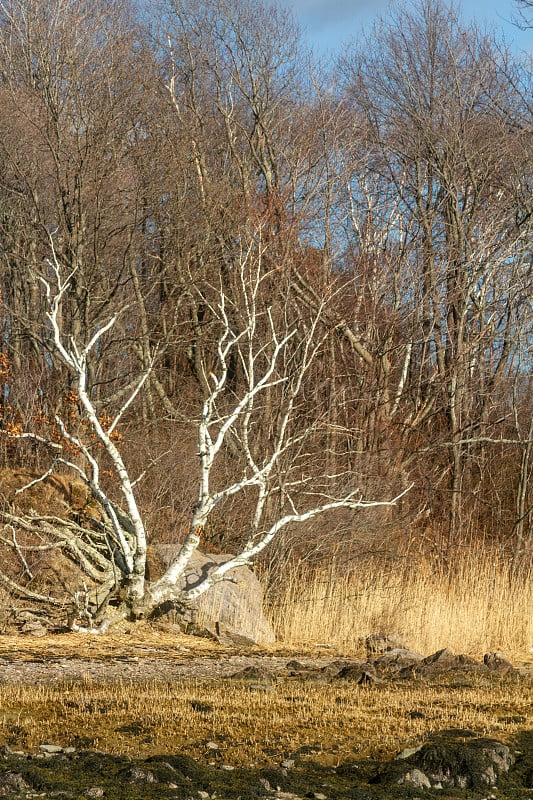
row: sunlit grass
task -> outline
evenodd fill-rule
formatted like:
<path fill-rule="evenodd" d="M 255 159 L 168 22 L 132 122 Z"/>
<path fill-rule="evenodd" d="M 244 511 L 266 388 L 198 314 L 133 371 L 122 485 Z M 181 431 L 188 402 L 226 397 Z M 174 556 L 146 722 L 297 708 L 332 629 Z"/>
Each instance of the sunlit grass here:
<path fill-rule="evenodd" d="M 512 564 L 500 560 L 490 552 L 468 550 L 453 564 L 437 564 L 429 559 L 399 561 L 391 567 L 377 560 L 362 560 L 347 567 L 340 562 L 312 573 L 295 570 L 287 578 L 282 588 L 271 596 L 272 617 L 280 639 L 294 646 L 306 642 L 332 643 L 347 652 L 356 652 L 367 634 L 373 632 L 401 634 L 410 648 L 426 655 L 446 646 L 457 652 L 480 656 L 487 652 L 500 651 L 517 658 L 530 658 L 533 642 L 533 574 L 515 575 Z"/>
<path fill-rule="evenodd" d="M 208 762 L 214 755 L 205 746 L 209 740 L 220 745 L 220 758 L 229 764 L 272 764 L 304 747 L 310 747 L 312 760 L 330 764 L 373 754 L 382 756 L 395 754 L 400 747 L 421 742 L 434 732 L 449 728 L 460 728 L 504 739 L 531 726 L 532 689 L 515 680 L 485 682 L 476 677 L 473 685 L 461 687 L 411 684 L 366 688 L 341 681 L 325 685 L 286 679 L 270 687 L 251 686 L 239 681 L 184 681 L 97 685 L 87 682 L 34 687 L 0 686 L 0 742 L 16 749 L 33 750 L 42 742 L 144 756 L 178 751 Z"/>

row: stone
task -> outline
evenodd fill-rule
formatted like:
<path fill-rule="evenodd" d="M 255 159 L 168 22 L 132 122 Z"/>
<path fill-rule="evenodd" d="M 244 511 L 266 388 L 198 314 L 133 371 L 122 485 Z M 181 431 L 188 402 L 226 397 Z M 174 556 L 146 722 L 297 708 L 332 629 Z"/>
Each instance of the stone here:
<path fill-rule="evenodd" d="M 393 648 L 373 660 L 374 667 L 381 669 L 397 670 L 412 666 L 424 660 L 421 654 L 402 648 Z"/>
<path fill-rule="evenodd" d="M 470 788 L 491 787 L 496 786 L 500 775 L 507 773 L 514 762 L 514 757 L 508 746 L 496 740 L 482 739 L 474 739 L 467 742 L 459 740 L 443 740 L 423 746 L 411 758 L 412 765 L 428 776 L 433 786 L 440 784 L 444 787 Z"/>
<path fill-rule="evenodd" d="M 88 798 L 100 798 L 104 796 L 104 792 L 103 788 L 95 786 L 94 787 L 90 787 L 85 793 Z"/>
<path fill-rule="evenodd" d="M 499 672 L 506 673 L 515 672 L 513 665 L 508 661 L 502 653 L 498 652 L 484 654 L 483 663 L 490 669 Z"/>
<path fill-rule="evenodd" d="M 44 744 L 39 745 L 39 750 L 43 753 L 52 755 L 54 754 L 58 754 L 63 752 L 63 747 L 58 745 L 50 744 Z"/>
<path fill-rule="evenodd" d="M 291 672 L 301 672 L 307 668 L 300 662 L 298 660 L 292 659 L 285 664 L 285 669 Z"/>
<path fill-rule="evenodd" d="M 144 770 L 135 765 L 126 770 L 123 777 L 129 782 L 135 784 L 152 784 L 157 782 L 153 773 L 149 770 Z"/>
<path fill-rule="evenodd" d="M 341 669 L 335 676 L 335 679 L 348 680 L 352 681 L 358 685 L 377 685 L 382 683 L 382 682 L 373 671 L 370 665 L 366 664 L 361 665 L 357 664 L 349 664 Z"/>
<path fill-rule="evenodd" d="M 422 749 L 423 745 L 416 747 L 411 747 L 403 749 L 396 757 L 396 760 L 401 760 L 409 758 L 417 753 Z"/>
<path fill-rule="evenodd" d="M 261 665 L 250 665 L 239 671 L 231 676 L 234 679 L 240 679 L 242 680 L 260 682 L 264 685 L 271 685 L 274 681 L 274 677 L 270 671 Z"/>
<path fill-rule="evenodd" d="M 338 677 L 341 671 L 348 667 L 355 668 L 362 670 L 366 663 L 366 662 L 358 660 L 359 661 L 350 661 L 338 659 L 323 667 L 321 671 L 324 676 L 331 677 Z"/>
<path fill-rule="evenodd" d="M 384 683 L 384 681 L 377 677 L 377 675 L 372 671 L 368 669 L 364 669 L 362 672 L 360 677 L 357 681 L 357 685 L 363 685 L 367 686 L 376 685 L 374 686 L 380 685 Z"/>
<path fill-rule="evenodd" d="M 453 666 L 455 662 L 456 657 L 452 650 L 448 648 L 443 648 L 424 658 L 422 663 L 425 665 L 438 664 L 446 666 Z"/>
<path fill-rule="evenodd" d="M 37 620 L 33 621 L 28 621 L 23 624 L 20 630 L 22 634 L 38 637 L 46 636 L 48 633 L 48 629 L 42 624 Z"/>
<path fill-rule="evenodd" d="M 455 670 L 466 672 L 487 672 L 487 667 L 470 656 L 462 654 L 456 655 L 448 648 L 444 648 L 422 659 L 417 665 L 417 672 L 427 675 L 432 675 Z"/>
<path fill-rule="evenodd" d="M 15 790 L 19 792 L 24 791 L 28 791 L 32 788 L 20 773 L 8 772 L 4 775 L 0 776 L 0 787 L 11 790 Z"/>
<path fill-rule="evenodd" d="M 232 647 L 248 648 L 256 646 L 258 642 L 252 637 L 236 631 L 221 622 L 217 621 L 215 624 L 213 633 L 216 640 L 221 644 Z M 207 626 L 206 626 L 209 631 L 212 630 Z"/>
<path fill-rule="evenodd" d="M 423 772 L 416 768 L 414 768 L 399 779 L 397 783 L 401 785 L 407 783 L 411 784 L 418 788 L 426 789 L 431 788 L 431 783 L 428 777 Z"/>
<path fill-rule="evenodd" d="M 263 610 L 263 596 L 261 584 L 252 570 L 245 566 L 240 566 L 228 572 L 228 580 L 219 581 L 215 584 L 194 603 L 195 615 L 198 622 L 210 629 L 221 631 L 217 635 L 225 637 L 229 644 L 243 646 L 271 644 L 275 641 L 274 631 Z M 183 587 L 195 587 L 214 567 L 231 559 L 232 555 L 206 555 L 197 550 L 193 555 L 185 571 L 183 579 Z M 164 568 L 168 566 L 179 550 L 179 545 L 157 544 L 156 549 Z"/>

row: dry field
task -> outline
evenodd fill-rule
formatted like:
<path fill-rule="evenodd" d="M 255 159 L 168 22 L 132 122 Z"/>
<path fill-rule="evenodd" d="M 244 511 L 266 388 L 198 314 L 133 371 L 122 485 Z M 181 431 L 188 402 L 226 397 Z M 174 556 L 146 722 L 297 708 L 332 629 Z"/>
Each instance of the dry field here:
<path fill-rule="evenodd" d="M 277 763 L 299 751 L 315 762 L 330 765 L 368 756 L 389 757 L 403 747 L 420 743 L 439 730 L 463 729 L 505 740 L 532 726 L 533 689 L 516 680 L 493 680 L 490 684 L 478 678 L 465 686 L 403 684 L 367 688 L 344 682 L 323 685 L 287 679 L 270 686 L 251 685 L 242 681 L 175 681 L 167 683 L 150 682 L 97 685 L 87 682 L 36 687 L 0 686 L 0 741 L 16 749 L 33 750 L 42 742 L 144 757 L 173 752 L 185 753 L 205 763 L 217 757 L 232 765 L 260 766 Z M 206 748 L 207 742 L 217 742 L 220 752 Z"/>
<path fill-rule="evenodd" d="M 209 640 L 188 637 L 173 630 L 128 626 L 106 637 L 68 634 L 42 637 L 0 636 L 0 661 L 41 664 L 62 659 L 99 661 L 104 677 L 106 664 L 122 659 L 178 659 L 190 663 L 190 678 L 169 681 L 123 680 L 112 684 L 88 679 L 37 686 L 0 683 L 0 743 L 28 751 L 44 742 L 144 757 L 178 751 L 204 762 L 215 759 L 234 765 L 273 765 L 294 754 L 329 766 L 368 756 L 389 757 L 405 746 L 418 744 L 440 731 L 457 728 L 506 740 L 532 728 L 533 691 L 530 679 L 471 674 L 460 682 L 446 677 L 365 687 L 345 681 L 320 681 L 281 677 L 271 682 L 194 678 L 195 658 L 227 659 L 229 650 Z M 518 577 L 490 555 L 471 557 L 451 570 L 434 569 L 427 561 L 414 568 L 388 571 L 369 562 L 343 574 L 334 563 L 327 574 L 318 572 L 303 581 L 294 573 L 283 592 L 269 598 L 269 606 L 280 640 L 276 646 L 254 652 L 255 656 L 330 658 L 340 655 L 363 656 L 365 635 L 372 631 L 395 632 L 404 636 L 407 644 L 425 655 L 445 646 L 477 657 L 499 649 L 515 662 L 533 663 L 533 582 L 530 574 Z M 215 742 L 221 750 L 207 749 L 207 742 Z"/>

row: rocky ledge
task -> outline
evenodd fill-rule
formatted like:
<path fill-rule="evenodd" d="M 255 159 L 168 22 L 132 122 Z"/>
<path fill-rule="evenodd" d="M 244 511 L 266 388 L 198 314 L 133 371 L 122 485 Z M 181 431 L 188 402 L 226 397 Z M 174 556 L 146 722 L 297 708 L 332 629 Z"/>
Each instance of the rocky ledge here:
<path fill-rule="evenodd" d="M 422 746 L 401 751 L 396 758 L 386 762 L 368 759 L 332 767 L 324 767 L 311 763 L 299 751 L 284 759 L 278 766 L 263 769 L 239 768 L 215 761 L 203 766 L 187 756 L 172 754 L 141 760 L 43 743 L 35 754 L 2 747 L 0 753 L 0 796 L 10 798 L 58 797 L 67 800 L 88 800 L 93 797 L 114 800 L 150 800 L 154 798 L 175 798 L 179 800 L 225 800 L 252 800 L 259 798 L 294 800 L 309 798 L 316 800 L 368 800 L 421 797 L 459 798 L 523 800 L 530 797 L 533 786 L 533 731 L 523 734 L 510 746 L 496 740 L 479 738 L 467 731 L 450 731 L 440 734 Z"/>

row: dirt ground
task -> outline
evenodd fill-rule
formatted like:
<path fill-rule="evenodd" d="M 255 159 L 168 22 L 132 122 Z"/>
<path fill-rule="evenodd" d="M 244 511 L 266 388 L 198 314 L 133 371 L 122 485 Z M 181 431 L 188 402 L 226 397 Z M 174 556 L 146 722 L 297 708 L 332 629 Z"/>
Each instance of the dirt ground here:
<path fill-rule="evenodd" d="M 208 639 L 189 636 L 174 630 L 156 630 L 142 626 L 131 632 L 114 633 L 104 636 L 68 633 L 39 637 L 15 635 L 0 636 L 0 682 L 33 685 L 87 679 L 97 683 L 120 680 L 166 680 L 178 678 L 224 678 L 251 666 L 260 666 L 274 673 L 284 668 L 287 660 L 296 657 L 307 667 L 319 668 L 342 656 L 332 647 L 300 647 L 298 652 L 280 645 L 264 648 L 231 649 Z"/>
<path fill-rule="evenodd" d="M 297 659 L 302 668 L 320 670 L 334 662 L 366 660 L 365 648 L 355 653 L 344 653 L 326 645 L 302 645 L 296 650 L 279 644 L 267 647 L 230 648 L 208 639 L 185 635 L 170 626 L 157 629 L 147 626 L 140 626 L 104 636 L 68 633 L 36 637 L 29 635 L 0 635 L 0 683 L 33 685 L 52 684 L 58 681 L 90 680 L 96 684 L 123 680 L 169 680 L 179 678 L 225 678 L 251 667 L 260 668 L 274 674 L 284 671 L 289 660 Z M 513 664 L 524 674 L 533 674 L 533 653 Z"/>

